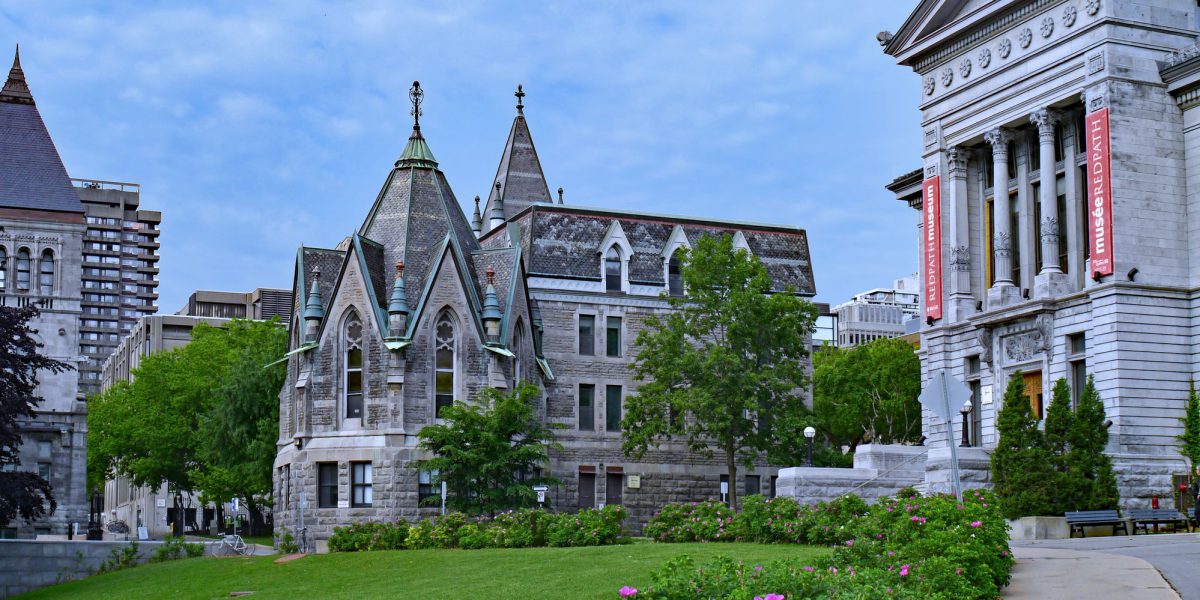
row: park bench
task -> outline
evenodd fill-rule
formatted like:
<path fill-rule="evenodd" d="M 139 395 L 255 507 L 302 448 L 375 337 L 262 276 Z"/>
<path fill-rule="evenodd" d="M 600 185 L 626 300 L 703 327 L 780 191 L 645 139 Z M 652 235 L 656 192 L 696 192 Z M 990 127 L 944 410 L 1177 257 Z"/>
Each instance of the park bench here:
<path fill-rule="evenodd" d="M 1173 531 L 1178 532 L 1180 524 L 1184 527 L 1185 531 L 1190 531 L 1188 519 L 1184 514 L 1176 510 L 1168 509 L 1134 509 L 1129 512 L 1134 524 L 1135 536 L 1139 528 L 1144 532 L 1148 533 L 1147 525 L 1153 525 L 1168 524 L 1173 526 Z"/>
<path fill-rule="evenodd" d="M 1126 521 L 1120 516 L 1117 510 L 1073 511 L 1066 512 L 1064 516 L 1070 528 L 1070 538 L 1078 529 L 1082 537 L 1087 537 L 1083 527 L 1096 526 L 1113 526 L 1113 536 L 1117 535 L 1117 529 L 1121 530 L 1128 534 Z"/>

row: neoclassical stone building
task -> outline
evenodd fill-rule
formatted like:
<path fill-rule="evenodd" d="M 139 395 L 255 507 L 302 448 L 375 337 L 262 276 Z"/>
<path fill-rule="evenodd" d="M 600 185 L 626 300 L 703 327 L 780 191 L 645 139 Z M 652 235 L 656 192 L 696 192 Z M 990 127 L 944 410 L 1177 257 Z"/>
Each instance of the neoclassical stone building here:
<path fill-rule="evenodd" d="M 1065 377 L 1077 391 L 1093 375 L 1111 421 L 1110 445 L 1125 506 L 1143 506 L 1155 495 L 1170 497 L 1171 474 L 1188 470 L 1175 445 L 1190 379 L 1196 379 L 1200 278 L 1200 140 L 1196 131 L 1199 66 L 1197 4 L 1190 0 L 924 0 L 895 34 L 880 33 L 885 52 L 919 75 L 923 148 L 921 167 L 887 186 L 922 214 L 918 228 L 922 262 L 922 355 L 924 376 L 943 370 L 968 383 L 975 393 L 969 449 L 960 450 L 970 485 L 987 484 L 987 450 L 996 444 L 994 421 L 1008 377 L 1022 371 L 1035 414 L 1044 415 L 1054 380 Z M 946 489 L 948 448 L 962 434 L 925 413 L 924 429 L 930 448 L 926 480 L 935 488 Z"/>
<path fill-rule="evenodd" d="M 479 197 L 468 220 L 417 125 L 359 229 L 334 248 L 301 247 L 297 255 L 287 383 L 282 391 L 279 449 L 276 465 L 276 523 L 295 530 L 304 522 L 315 539 L 327 538 L 334 526 L 359 520 L 410 519 L 438 514 L 419 502 L 440 495 L 429 473 L 421 473 L 413 462 L 424 457 L 417 447 L 420 428 L 437 421 L 441 407 L 471 399 L 484 387 L 507 389 L 526 379 L 542 388 L 538 409 L 545 420 L 563 425 L 548 471 L 565 483 L 550 492 L 549 502 L 559 511 L 619 502 L 631 510 L 631 525 L 638 528 L 664 501 L 717 497 L 726 471 L 719 461 L 688 453 L 680 446 L 666 445 L 636 463 L 621 454 L 620 416 L 624 399 L 637 390 L 628 368 L 644 317 L 667 309 L 661 293 L 682 294 L 676 251 L 704 235 L 727 234 L 766 263 L 779 290 L 789 287 L 808 297 L 815 293 L 805 231 L 798 228 L 626 212 L 569 205 L 553 203 L 525 119 L 518 89 L 518 109 L 482 214 Z M 745 491 L 769 493 L 776 468 L 762 463 L 733 482 Z"/>

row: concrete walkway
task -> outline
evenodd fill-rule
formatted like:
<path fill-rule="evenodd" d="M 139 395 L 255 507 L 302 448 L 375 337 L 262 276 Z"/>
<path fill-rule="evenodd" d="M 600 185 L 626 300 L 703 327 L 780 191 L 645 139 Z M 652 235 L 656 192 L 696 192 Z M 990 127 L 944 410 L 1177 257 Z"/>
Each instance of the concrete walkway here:
<path fill-rule="evenodd" d="M 1149 562 L 1184 600 L 1200 600 L 1200 533 L 1125 536 L 1109 536 L 1060 540 L 1019 541 L 1012 543 L 1016 555 L 1021 557 L 1021 552 L 1048 552 L 1052 550 L 1071 551 L 1089 554 L 1103 554 L 1109 557 L 1128 558 Z"/>
<path fill-rule="evenodd" d="M 1053 548 L 1033 547 L 1026 545 L 1018 546 L 1013 542 L 1013 552 L 1017 560 L 1012 573 L 1012 579 L 1002 596 L 1013 599 L 1098 600 L 1108 598 L 1119 598 L 1125 600 L 1179 600 L 1179 596 L 1151 564 L 1139 558 L 1094 551 L 1082 551 Z"/>

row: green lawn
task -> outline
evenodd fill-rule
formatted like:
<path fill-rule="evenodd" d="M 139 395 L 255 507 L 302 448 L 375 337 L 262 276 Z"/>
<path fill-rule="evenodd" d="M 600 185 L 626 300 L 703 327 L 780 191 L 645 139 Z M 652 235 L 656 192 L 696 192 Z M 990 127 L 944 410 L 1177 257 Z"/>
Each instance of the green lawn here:
<path fill-rule="evenodd" d="M 143 566 L 39 590 L 19 598 L 32 599 L 154 598 L 189 599 L 228 598 L 231 591 L 253 591 L 252 600 L 275 598 L 415 598 L 548 599 L 617 598 L 617 590 L 624 584 L 644 589 L 650 582 L 650 573 L 672 557 L 685 553 L 700 561 L 723 554 L 756 564 L 787 557 L 817 557 L 828 550 L 802 546 L 744 544 L 669 544 L 641 543 L 629 545 L 585 548 L 546 548 L 503 550 L 430 550 L 314 555 L 284 564 L 273 564 L 274 557 L 196 558 Z"/>

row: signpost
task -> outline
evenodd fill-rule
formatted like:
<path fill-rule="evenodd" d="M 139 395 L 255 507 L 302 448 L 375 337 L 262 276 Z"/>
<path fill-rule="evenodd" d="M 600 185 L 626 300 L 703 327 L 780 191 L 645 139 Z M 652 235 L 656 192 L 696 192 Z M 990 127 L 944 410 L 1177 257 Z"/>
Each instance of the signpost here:
<path fill-rule="evenodd" d="M 538 485 L 531 488 L 536 492 L 537 496 L 537 501 L 539 505 L 544 504 L 546 492 L 549 490 L 548 486 L 542 485 Z"/>
<path fill-rule="evenodd" d="M 926 387 L 919 396 L 920 404 L 946 422 L 948 433 L 947 440 L 951 454 L 951 465 L 954 489 L 957 500 L 962 503 L 962 492 L 952 425 L 954 417 L 966 402 L 971 399 L 971 391 L 966 385 L 952 377 L 947 377 L 945 371 L 936 371 L 932 376 Z"/>

